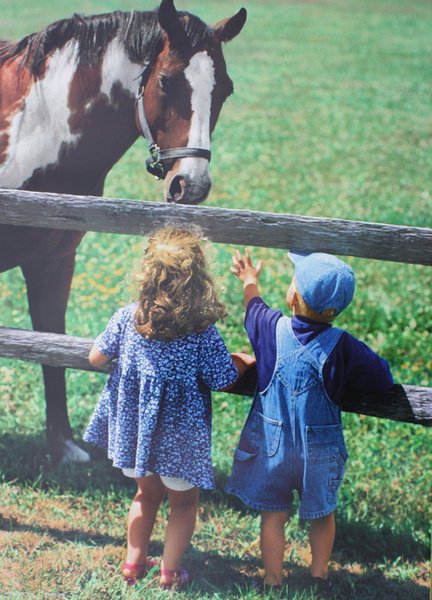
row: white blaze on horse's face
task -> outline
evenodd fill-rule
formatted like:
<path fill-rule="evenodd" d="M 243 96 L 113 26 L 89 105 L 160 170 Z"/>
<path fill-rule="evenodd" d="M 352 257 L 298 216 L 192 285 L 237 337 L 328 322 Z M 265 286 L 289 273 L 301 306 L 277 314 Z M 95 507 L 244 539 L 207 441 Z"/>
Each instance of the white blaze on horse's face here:
<path fill-rule="evenodd" d="M 37 170 L 45 168 L 49 165 L 57 162 L 60 150 L 63 144 L 75 144 L 80 137 L 71 133 L 68 123 L 70 111 L 68 104 L 68 96 L 70 84 L 75 73 L 78 49 L 78 42 L 70 41 L 63 49 L 55 51 L 48 62 L 45 75 L 31 86 L 22 109 L 14 115 L 8 132 L 9 136 L 9 155 L 4 164 L 0 166 L 1 187 L 18 188 Z"/>
<path fill-rule="evenodd" d="M 205 52 L 199 52 L 193 56 L 184 72 L 184 74 L 192 89 L 191 96 L 191 106 L 192 116 L 188 144 L 189 147 L 195 147 L 199 148 L 210 149 L 210 119 L 212 94 L 215 84 L 214 64 L 210 56 Z M 193 170 L 203 166 L 207 169 L 208 163 L 205 159 L 182 158 L 180 169 L 183 173 L 188 174 L 189 170 Z"/>
<path fill-rule="evenodd" d="M 216 83 L 214 61 L 205 50 L 195 54 L 183 72 L 191 88 L 191 120 L 187 147 L 205 149 L 210 150 L 210 122 L 212 98 L 212 93 Z M 208 168 L 209 164 L 207 159 L 203 158 L 185 157 L 180 160 L 173 178 L 168 175 L 166 185 L 170 190 L 169 194 L 173 200 L 177 201 L 182 198 L 186 184 L 188 188 L 188 195 L 192 202 L 195 196 L 200 202 L 205 199 L 209 192 L 211 185 L 211 181 Z M 177 186 L 179 192 L 175 192 Z"/>

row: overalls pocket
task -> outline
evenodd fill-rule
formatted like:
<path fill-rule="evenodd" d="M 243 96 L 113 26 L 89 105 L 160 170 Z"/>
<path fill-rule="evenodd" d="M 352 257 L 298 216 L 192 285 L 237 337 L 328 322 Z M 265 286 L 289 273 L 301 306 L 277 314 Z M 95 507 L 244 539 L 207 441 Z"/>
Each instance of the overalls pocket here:
<path fill-rule="evenodd" d="M 322 486 L 326 486 L 327 490 L 327 500 L 332 504 L 336 502 L 337 493 L 342 482 L 345 470 L 345 464 L 348 457 L 341 424 L 334 425 L 306 426 L 306 445 L 308 469 L 310 473 L 314 470 L 314 476 L 318 478 Z"/>
<path fill-rule="evenodd" d="M 275 455 L 279 447 L 282 429 L 282 421 L 277 420 L 267 417 L 258 411 L 254 411 L 251 416 L 251 426 L 250 437 L 252 446 L 257 449 L 261 449 L 269 458 Z"/>
<path fill-rule="evenodd" d="M 251 452 L 243 450 L 239 449 L 241 448 L 236 448 L 234 454 L 234 459 L 238 461 L 244 462 L 256 457 L 257 452 Z"/>

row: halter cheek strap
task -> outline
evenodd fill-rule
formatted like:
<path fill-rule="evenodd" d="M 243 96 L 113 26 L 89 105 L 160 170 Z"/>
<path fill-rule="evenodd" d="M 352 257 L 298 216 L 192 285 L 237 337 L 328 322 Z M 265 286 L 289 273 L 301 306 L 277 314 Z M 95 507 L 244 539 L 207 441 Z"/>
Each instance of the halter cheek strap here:
<path fill-rule="evenodd" d="M 153 138 L 145 113 L 144 102 L 144 94 L 145 84 L 148 78 L 149 72 L 148 68 L 150 64 L 146 64 L 140 77 L 140 81 L 136 98 L 135 111 L 135 120 L 140 134 L 147 140 L 150 156 L 146 161 L 146 169 L 158 179 L 164 179 L 167 175 L 162 161 L 187 157 L 204 158 L 210 162 L 211 156 L 210 150 L 201 148 L 185 147 L 181 147 L 161 150 Z"/>

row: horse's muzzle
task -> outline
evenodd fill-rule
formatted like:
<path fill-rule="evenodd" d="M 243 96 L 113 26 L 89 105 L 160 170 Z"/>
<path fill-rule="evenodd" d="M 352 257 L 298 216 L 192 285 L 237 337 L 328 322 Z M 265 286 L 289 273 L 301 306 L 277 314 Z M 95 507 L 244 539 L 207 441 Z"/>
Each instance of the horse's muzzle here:
<path fill-rule="evenodd" d="M 171 203 L 188 204 L 194 205 L 203 202 L 208 196 L 211 186 L 211 181 L 209 177 L 202 177 L 198 182 L 191 179 L 188 175 L 176 174 L 171 180 L 168 185 L 166 192 L 166 201 Z"/>

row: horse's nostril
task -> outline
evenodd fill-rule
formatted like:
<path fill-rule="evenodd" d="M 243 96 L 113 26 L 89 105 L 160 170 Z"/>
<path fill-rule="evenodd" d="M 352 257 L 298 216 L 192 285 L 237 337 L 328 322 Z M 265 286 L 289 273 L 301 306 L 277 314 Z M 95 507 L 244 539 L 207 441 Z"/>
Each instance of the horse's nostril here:
<path fill-rule="evenodd" d="M 185 190 L 185 181 L 184 177 L 177 175 L 172 180 L 169 188 L 168 201 L 173 202 L 179 202 L 183 199 Z"/>

